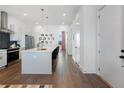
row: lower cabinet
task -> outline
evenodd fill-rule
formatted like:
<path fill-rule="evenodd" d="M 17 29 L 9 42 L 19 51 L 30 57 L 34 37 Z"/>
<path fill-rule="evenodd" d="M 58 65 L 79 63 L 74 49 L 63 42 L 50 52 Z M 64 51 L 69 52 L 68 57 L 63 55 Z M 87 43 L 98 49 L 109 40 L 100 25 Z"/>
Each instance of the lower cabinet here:
<path fill-rule="evenodd" d="M 7 64 L 7 51 L 5 50 L 0 50 L 0 67 L 6 66 Z"/>

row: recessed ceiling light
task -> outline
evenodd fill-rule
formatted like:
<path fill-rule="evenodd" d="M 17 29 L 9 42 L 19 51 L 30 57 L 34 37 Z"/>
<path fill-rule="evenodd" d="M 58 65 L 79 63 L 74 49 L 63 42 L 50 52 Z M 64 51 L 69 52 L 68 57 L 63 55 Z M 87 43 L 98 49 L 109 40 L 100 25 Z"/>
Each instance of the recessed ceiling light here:
<path fill-rule="evenodd" d="M 66 16 L 66 13 L 63 13 L 63 16 Z"/>
<path fill-rule="evenodd" d="M 63 25 L 66 23 L 62 22 Z"/>
<path fill-rule="evenodd" d="M 24 16 L 27 16 L 29 14 L 25 13 L 24 12 Z"/>
<path fill-rule="evenodd" d="M 42 27 L 43 26 L 39 26 L 40 30 Z"/>
<path fill-rule="evenodd" d="M 75 24 L 80 25 L 80 23 L 78 22 Z"/>

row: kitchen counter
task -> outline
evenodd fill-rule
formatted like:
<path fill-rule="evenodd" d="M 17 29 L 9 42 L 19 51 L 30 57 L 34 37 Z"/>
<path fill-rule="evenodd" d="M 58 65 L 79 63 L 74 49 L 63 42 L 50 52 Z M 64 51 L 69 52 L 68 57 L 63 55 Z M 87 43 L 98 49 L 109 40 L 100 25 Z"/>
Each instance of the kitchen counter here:
<path fill-rule="evenodd" d="M 51 52 L 55 49 L 53 48 L 35 48 L 31 49 L 23 50 L 20 52 L 24 53 L 22 52 Z"/>
<path fill-rule="evenodd" d="M 6 50 L 10 50 L 21 49 L 19 47 L 15 47 L 13 48 L 9 48 Z"/>
<path fill-rule="evenodd" d="M 7 51 L 7 49 L 0 49 L 0 52 Z"/>
<path fill-rule="evenodd" d="M 32 48 L 34 49 L 30 49 L 21 51 L 22 60 L 21 65 L 22 70 L 21 68 L 22 75 L 23 74 L 52 74 L 52 51 L 55 49 L 53 48 L 42 49 Z"/>

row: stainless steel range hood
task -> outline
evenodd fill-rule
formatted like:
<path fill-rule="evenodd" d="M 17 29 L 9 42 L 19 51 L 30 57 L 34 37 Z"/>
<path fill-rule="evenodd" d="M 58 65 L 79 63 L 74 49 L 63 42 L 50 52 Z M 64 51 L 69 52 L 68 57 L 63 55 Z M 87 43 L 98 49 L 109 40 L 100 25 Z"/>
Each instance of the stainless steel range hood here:
<path fill-rule="evenodd" d="M 8 16 L 7 12 L 3 11 L 1 11 L 0 14 L 0 31 L 8 33 L 13 33 L 13 31 L 9 29 L 8 28 Z"/>

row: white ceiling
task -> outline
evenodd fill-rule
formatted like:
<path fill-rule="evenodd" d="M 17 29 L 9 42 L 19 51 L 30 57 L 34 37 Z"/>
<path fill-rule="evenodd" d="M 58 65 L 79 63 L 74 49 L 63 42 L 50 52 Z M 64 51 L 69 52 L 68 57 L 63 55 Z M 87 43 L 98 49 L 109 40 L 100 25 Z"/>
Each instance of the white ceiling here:
<path fill-rule="evenodd" d="M 48 12 L 47 11 L 48 15 L 48 22 L 46 22 L 50 25 L 61 25 L 63 21 L 66 24 L 64 25 L 69 25 L 73 22 L 72 21 L 74 18 L 77 12 L 80 7 L 79 5 L 0 5 L 0 11 L 4 11 L 8 12 L 8 15 L 10 15 L 19 19 L 26 23 L 31 24 L 36 24 L 34 23 L 39 22 L 40 24 L 41 20 L 40 21 L 41 17 L 41 9 L 44 8 L 46 12 L 47 10 Z M 64 17 L 63 15 L 62 17 L 63 13 L 64 13 L 68 14 Z M 29 14 L 26 16 L 24 16 L 24 12 L 25 13 Z"/>

